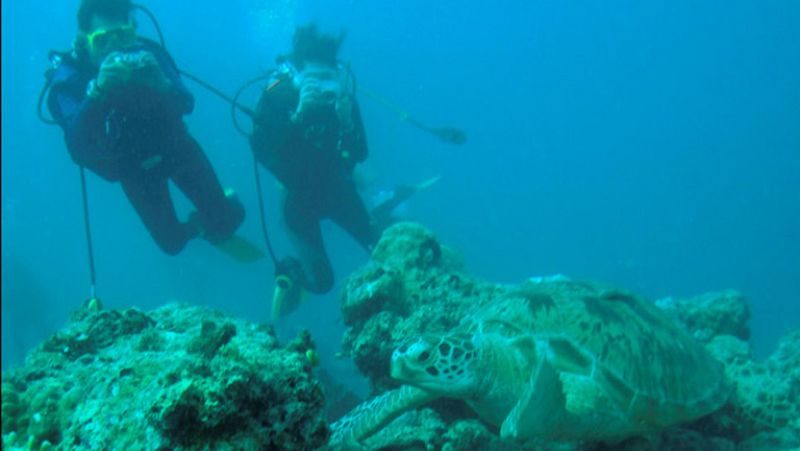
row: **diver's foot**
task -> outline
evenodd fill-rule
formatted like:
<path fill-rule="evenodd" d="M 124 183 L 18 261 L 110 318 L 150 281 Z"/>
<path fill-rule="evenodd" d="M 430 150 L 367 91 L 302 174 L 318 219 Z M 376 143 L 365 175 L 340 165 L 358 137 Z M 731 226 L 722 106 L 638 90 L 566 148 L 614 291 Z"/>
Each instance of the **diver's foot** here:
<path fill-rule="evenodd" d="M 189 239 L 200 238 L 205 238 L 206 233 L 201 221 L 199 217 L 199 213 L 194 209 L 189 215 L 186 223 L 184 223 L 185 227 L 188 229 Z"/>
<path fill-rule="evenodd" d="M 227 203 L 228 204 L 226 210 L 219 219 L 220 222 L 219 227 L 217 241 L 223 241 L 233 236 L 245 218 L 245 209 L 237 194 L 231 188 L 227 188 L 224 192 Z"/>
<path fill-rule="evenodd" d="M 243 220 L 245 214 L 243 205 L 236 194 L 232 189 L 229 188 L 224 190 L 225 200 L 225 206 L 220 208 L 213 216 L 208 214 L 204 217 L 196 210 L 191 211 L 185 224 L 189 231 L 190 238 L 200 238 L 208 241 L 215 245 L 222 243 L 232 238 L 236 230 Z"/>
<path fill-rule="evenodd" d="M 236 234 L 235 231 L 244 218 L 244 208 L 232 190 L 226 190 L 226 197 L 232 208 L 231 218 L 233 218 L 232 222 L 223 228 L 223 234 L 216 230 L 210 233 L 204 224 L 199 213 L 195 210 L 191 212 L 185 225 L 189 231 L 189 239 L 198 238 L 205 240 L 240 263 L 251 263 L 262 259 L 265 255 L 257 245 L 245 238 Z"/>

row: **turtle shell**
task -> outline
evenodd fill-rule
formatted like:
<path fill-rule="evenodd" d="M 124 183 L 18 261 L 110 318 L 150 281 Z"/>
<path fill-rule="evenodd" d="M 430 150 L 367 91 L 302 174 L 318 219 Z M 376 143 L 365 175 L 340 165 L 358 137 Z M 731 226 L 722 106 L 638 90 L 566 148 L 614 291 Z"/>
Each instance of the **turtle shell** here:
<path fill-rule="evenodd" d="M 461 331 L 494 336 L 507 341 L 511 346 L 494 346 L 496 352 L 528 352 L 532 369 L 536 367 L 534 362 L 543 357 L 556 373 L 562 387 L 565 412 L 578 416 L 595 416 L 620 419 L 616 423 L 629 425 L 628 432 L 658 428 L 693 419 L 713 411 L 726 401 L 728 393 L 721 364 L 712 358 L 703 346 L 650 302 L 625 291 L 590 283 L 560 279 L 548 281 L 530 282 L 481 308 L 460 326 Z M 499 373 L 508 374 L 508 368 L 487 369 L 487 378 Z M 519 386 L 527 386 L 534 382 L 519 380 Z M 526 339 L 531 346 L 515 346 Z"/>

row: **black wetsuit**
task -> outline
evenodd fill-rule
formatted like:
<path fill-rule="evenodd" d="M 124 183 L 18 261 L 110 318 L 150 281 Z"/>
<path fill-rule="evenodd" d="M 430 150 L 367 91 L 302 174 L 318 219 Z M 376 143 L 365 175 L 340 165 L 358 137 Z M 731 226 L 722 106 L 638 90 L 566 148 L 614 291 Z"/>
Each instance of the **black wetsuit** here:
<path fill-rule="evenodd" d="M 168 93 L 161 93 L 145 86 L 127 85 L 112 92 L 102 101 L 87 97 L 87 84 L 99 74 L 85 59 L 66 54 L 53 72 L 48 104 L 51 113 L 64 130 L 66 144 L 73 161 L 110 181 L 119 181 L 126 195 L 156 242 L 164 252 L 173 255 L 181 251 L 189 239 L 197 236 L 200 228 L 209 241 L 216 242 L 229 238 L 244 219 L 244 210 L 239 202 L 226 197 L 215 173 L 201 147 L 187 131 L 182 116 L 193 111 L 194 99 L 182 82 L 175 63 L 162 47 L 148 40 L 142 40 L 129 51 L 146 50 L 153 54 L 173 87 Z M 168 187 L 170 178 L 196 207 L 198 224 L 183 223 L 178 220 Z"/>
<path fill-rule="evenodd" d="M 257 107 L 251 146 L 258 161 L 271 171 L 287 190 L 283 207 L 284 219 L 299 254 L 305 273 L 304 288 L 316 293 L 325 293 L 332 288 L 334 281 L 331 265 L 324 248 L 320 225 L 321 220 L 330 219 L 349 233 L 367 250 L 371 249 L 379 235 L 373 224 L 352 178 L 354 166 L 367 158 L 368 152 L 363 124 L 356 100 L 352 98 L 352 127 L 345 132 L 333 107 L 321 109 L 307 115 L 302 123 L 296 124 L 290 119 L 299 102 L 299 92 L 293 85 L 291 72 L 276 70 Z"/>

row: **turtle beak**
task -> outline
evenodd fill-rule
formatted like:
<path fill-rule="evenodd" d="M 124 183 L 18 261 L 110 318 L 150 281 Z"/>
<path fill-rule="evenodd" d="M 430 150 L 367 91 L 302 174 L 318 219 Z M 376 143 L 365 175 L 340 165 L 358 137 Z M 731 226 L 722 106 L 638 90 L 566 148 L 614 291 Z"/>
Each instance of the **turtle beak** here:
<path fill-rule="evenodd" d="M 390 370 L 390 375 L 393 379 L 400 380 L 403 374 L 407 372 L 405 361 L 401 359 L 397 359 L 393 358 L 391 363 Z"/>
<path fill-rule="evenodd" d="M 430 344 L 423 339 L 415 339 L 405 343 L 392 353 L 390 372 L 391 377 L 397 380 L 407 381 L 416 377 L 414 376 L 423 371 L 428 359 L 430 358 Z"/>
<path fill-rule="evenodd" d="M 409 369 L 406 361 L 408 357 L 409 350 L 414 344 L 413 340 L 405 343 L 393 352 L 390 365 L 390 376 L 394 379 L 402 380 L 403 375 L 407 375 Z"/>

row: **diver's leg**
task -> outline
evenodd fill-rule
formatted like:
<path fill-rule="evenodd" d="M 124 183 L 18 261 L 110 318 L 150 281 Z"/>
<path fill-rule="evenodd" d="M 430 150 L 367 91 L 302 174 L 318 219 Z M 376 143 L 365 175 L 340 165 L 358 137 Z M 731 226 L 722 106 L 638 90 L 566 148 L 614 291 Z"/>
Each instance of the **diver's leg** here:
<path fill-rule="evenodd" d="M 168 187 L 168 179 L 164 177 L 154 177 L 141 174 L 135 176 L 124 178 L 121 183 L 124 192 L 153 238 L 161 249 L 169 255 L 176 255 L 184 248 L 188 240 L 195 236 L 196 232 L 193 227 L 180 222 L 177 217 Z"/>
<path fill-rule="evenodd" d="M 371 252 L 379 237 L 381 232 L 372 220 L 362 200 L 357 191 L 355 184 L 349 183 L 342 187 L 336 200 L 330 207 L 330 218 L 346 231 L 364 247 L 367 251 Z"/>
<path fill-rule="evenodd" d="M 222 187 L 207 157 L 197 142 L 187 134 L 177 140 L 175 167 L 171 175 L 173 180 L 179 188 L 197 208 L 200 224 L 205 233 L 205 238 L 213 242 L 223 241 L 231 236 L 242 222 L 245 214 L 243 206 L 237 199 L 226 197 Z"/>
<path fill-rule="evenodd" d="M 325 250 L 318 216 L 311 212 L 301 200 L 289 193 L 286 197 L 284 203 L 284 217 L 290 238 L 299 255 L 298 256 L 302 264 L 306 279 L 303 284 L 306 290 L 319 294 L 324 294 L 332 289 L 334 280 L 332 267 Z"/>

